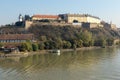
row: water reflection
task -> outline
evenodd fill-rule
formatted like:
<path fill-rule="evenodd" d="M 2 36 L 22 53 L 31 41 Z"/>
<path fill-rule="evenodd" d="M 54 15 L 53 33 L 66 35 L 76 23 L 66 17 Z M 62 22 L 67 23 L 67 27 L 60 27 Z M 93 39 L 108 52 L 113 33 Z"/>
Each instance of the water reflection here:
<path fill-rule="evenodd" d="M 99 80 L 103 80 L 110 79 L 114 78 L 114 75 L 117 76 L 118 76 L 117 74 L 110 74 L 108 70 L 112 70 L 114 72 L 120 73 L 117 69 L 120 67 L 120 65 L 116 63 L 119 59 L 120 61 L 120 55 L 118 54 L 120 51 L 120 49 L 118 48 L 109 48 L 105 49 L 87 50 L 76 51 L 66 52 L 61 53 L 61 55 L 49 54 L 43 54 L 39 55 L 39 54 L 31 56 L 19 58 L 14 58 L 0 59 L 0 75 L 0 79 L 5 80 L 43 80 L 80 80 L 81 77 L 81 80 L 94 80 L 92 79 Z M 113 76 L 112 78 L 108 77 L 112 75 Z M 5 78 L 8 77 L 9 77 L 9 79 Z M 87 78 L 86 76 L 87 74 Z M 115 66 L 116 65 L 118 66 Z M 120 79 L 119 77 L 118 78 Z"/>

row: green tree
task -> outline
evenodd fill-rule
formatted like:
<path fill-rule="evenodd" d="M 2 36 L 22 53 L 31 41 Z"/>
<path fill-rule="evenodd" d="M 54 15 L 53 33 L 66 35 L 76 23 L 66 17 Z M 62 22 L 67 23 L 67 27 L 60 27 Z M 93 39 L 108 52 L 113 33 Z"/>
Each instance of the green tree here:
<path fill-rule="evenodd" d="M 25 43 L 21 43 L 21 47 L 20 45 L 19 50 L 24 52 L 25 51 L 27 50 L 27 44 Z"/>
<path fill-rule="evenodd" d="M 76 44 L 73 44 L 73 49 L 76 50 L 77 46 L 76 48 Z"/>
<path fill-rule="evenodd" d="M 43 42 L 47 41 L 47 37 L 45 36 L 40 36 L 40 41 L 44 41 Z"/>
<path fill-rule="evenodd" d="M 33 51 L 38 51 L 38 45 L 39 44 L 35 43 L 31 45 L 33 46 L 32 47 Z"/>
<path fill-rule="evenodd" d="M 4 46 L 3 43 L 0 43 L 0 48 Z"/>
<path fill-rule="evenodd" d="M 41 44 L 40 42 L 38 46 L 40 50 L 44 50 L 45 46 L 44 42 L 41 42 Z"/>
<path fill-rule="evenodd" d="M 55 40 L 56 46 L 57 49 L 61 49 L 63 44 L 62 41 L 62 39 L 60 37 Z"/>
<path fill-rule="evenodd" d="M 71 44 L 69 41 L 63 41 L 63 47 L 64 49 L 71 48 L 72 45 Z"/>
<path fill-rule="evenodd" d="M 49 40 L 45 42 L 45 48 L 48 49 L 56 49 L 57 47 L 57 43 L 56 42 L 52 40 Z"/>
<path fill-rule="evenodd" d="M 93 38 L 90 42 L 89 40 L 89 45 L 92 46 L 94 46 L 94 41 Z"/>
<path fill-rule="evenodd" d="M 80 39 L 81 40 L 77 39 L 73 39 L 69 42 L 71 42 L 72 46 L 73 49 L 76 45 L 76 48 L 79 48 L 83 46 L 83 41 Z"/>
<path fill-rule="evenodd" d="M 78 40 L 77 43 L 77 47 L 82 47 L 83 45 L 83 41 L 82 40 Z"/>
<path fill-rule="evenodd" d="M 25 43 L 27 47 L 27 51 L 32 51 L 32 44 L 30 40 L 27 40 Z"/>
<path fill-rule="evenodd" d="M 88 30 L 81 32 L 79 36 L 77 37 L 83 41 L 83 46 L 87 47 L 91 46 L 90 42 L 92 41 L 92 33 L 87 31 Z"/>

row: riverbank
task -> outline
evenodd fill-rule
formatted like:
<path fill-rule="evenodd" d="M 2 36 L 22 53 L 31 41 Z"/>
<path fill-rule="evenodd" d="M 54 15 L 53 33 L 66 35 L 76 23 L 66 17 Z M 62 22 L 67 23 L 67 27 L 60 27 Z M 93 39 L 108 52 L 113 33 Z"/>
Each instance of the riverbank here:
<path fill-rule="evenodd" d="M 32 52 L 34 51 L 30 52 L 13 52 L 8 54 L 2 53 L 1 52 L 0 57 L 26 57 L 30 55 L 41 54 L 48 54 L 52 52 L 54 50 L 38 50 L 40 51 Z M 61 53 L 70 51 L 74 51 L 87 50 L 99 49 L 103 47 L 81 47 L 83 48 L 78 48 L 74 50 L 75 49 L 60 49 Z M 118 47 L 116 46 L 106 46 L 108 47 L 104 47 L 107 48 Z"/>

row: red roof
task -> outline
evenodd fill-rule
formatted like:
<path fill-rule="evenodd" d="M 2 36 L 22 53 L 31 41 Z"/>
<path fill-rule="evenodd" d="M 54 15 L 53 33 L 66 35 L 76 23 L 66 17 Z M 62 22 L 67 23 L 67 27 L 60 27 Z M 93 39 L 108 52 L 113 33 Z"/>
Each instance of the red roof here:
<path fill-rule="evenodd" d="M 60 17 L 56 15 L 34 15 L 31 17 L 38 18 L 55 18 L 56 19 Z"/>
<path fill-rule="evenodd" d="M 33 34 L 0 34 L 0 40 L 33 40 L 34 36 Z"/>

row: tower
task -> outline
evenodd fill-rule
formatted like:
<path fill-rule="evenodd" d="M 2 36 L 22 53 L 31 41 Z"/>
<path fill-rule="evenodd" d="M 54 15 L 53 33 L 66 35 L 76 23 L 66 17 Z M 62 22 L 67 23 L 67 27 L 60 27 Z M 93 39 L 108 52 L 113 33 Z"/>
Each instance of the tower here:
<path fill-rule="evenodd" d="M 19 18 L 19 22 L 22 22 L 23 21 L 23 17 L 20 13 Z"/>

